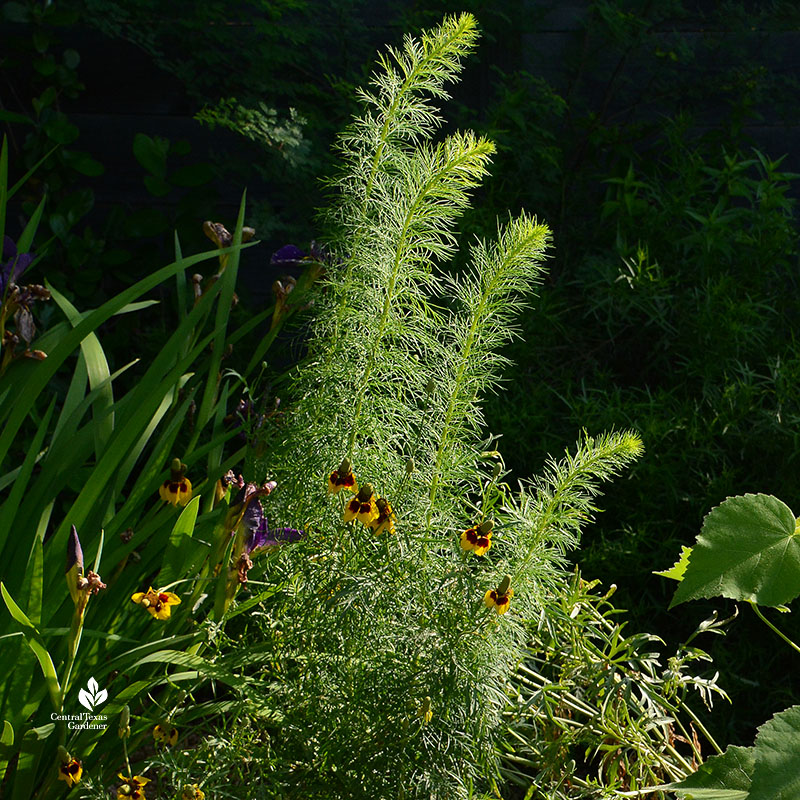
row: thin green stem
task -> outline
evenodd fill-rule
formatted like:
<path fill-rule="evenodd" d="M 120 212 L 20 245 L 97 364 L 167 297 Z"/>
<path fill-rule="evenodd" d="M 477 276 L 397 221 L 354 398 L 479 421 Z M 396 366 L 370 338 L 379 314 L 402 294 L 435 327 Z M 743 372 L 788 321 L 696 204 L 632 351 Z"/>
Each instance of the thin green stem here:
<path fill-rule="evenodd" d="M 749 603 L 754 612 L 767 626 L 796 651 L 800 653 L 800 647 L 790 639 L 770 621 L 763 614 L 755 601 L 750 600 Z"/>
<path fill-rule="evenodd" d="M 123 737 L 122 739 L 124 758 L 127 771 L 127 776 L 130 778 L 134 777 L 132 772 L 128 753 L 127 742 L 127 737 Z"/>

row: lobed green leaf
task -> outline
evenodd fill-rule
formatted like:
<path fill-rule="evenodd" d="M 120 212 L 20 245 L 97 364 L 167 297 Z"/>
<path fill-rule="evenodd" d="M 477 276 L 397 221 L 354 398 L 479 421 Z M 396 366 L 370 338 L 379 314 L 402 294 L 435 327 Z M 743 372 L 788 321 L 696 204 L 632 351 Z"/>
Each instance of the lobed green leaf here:
<path fill-rule="evenodd" d="M 793 513 L 783 502 L 772 496 L 762 494 L 729 498 L 707 515 L 702 530 L 690 555 L 683 579 L 675 593 L 670 608 L 687 600 L 720 596 L 774 607 L 788 603 L 800 594 L 800 537 L 796 533 L 797 524 Z"/>

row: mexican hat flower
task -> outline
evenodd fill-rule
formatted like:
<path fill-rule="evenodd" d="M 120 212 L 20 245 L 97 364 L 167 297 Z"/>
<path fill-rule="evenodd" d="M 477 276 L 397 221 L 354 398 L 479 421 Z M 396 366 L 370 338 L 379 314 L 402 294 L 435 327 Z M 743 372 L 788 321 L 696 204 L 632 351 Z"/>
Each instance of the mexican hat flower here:
<path fill-rule="evenodd" d="M 192 485 L 189 479 L 184 476 L 186 465 L 181 463 L 180 459 L 174 458 L 170 466 L 171 478 L 163 482 L 159 488 L 159 494 L 162 500 L 176 506 L 178 505 L 186 506 L 192 498 Z"/>
<path fill-rule="evenodd" d="M 167 746 L 173 746 L 177 743 L 178 737 L 178 730 L 173 726 L 166 724 L 157 724 L 153 729 L 153 738 L 158 743 Z"/>
<path fill-rule="evenodd" d="M 347 503 L 344 512 L 344 521 L 348 522 L 353 519 L 357 519 L 365 525 L 370 526 L 371 522 L 379 516 L 379 512 L 377 506 L 374 495 L 374 490 L 370 484 L 364 484 L 354 498 Z"/>
<path fill-rule="evenodd" d="M 378 516 L 369 523 L 369 526 L 377 536 L 386 531 L 393 533 L 395 532 L 394 523 L 395 519 L 390 503 L 384 498 L 380 498 L 376 501 L 376 505 L 378 512 Z"/>
<path fill-rule="evenodd" d="M 479 525 L 473 526 L 462 533 L 460 541 L 462 549 L 466 551 L 471 551 L 478 556 L 482 556 L 491 548 L 492 542 L 491 540 L 493 524 L 489 519 Z"/>
<path fill-rule="evenodd" d="M 506 575 L 496 589 L 487 591 L 484 597 L 484 603 L 488 609 L 494 608 L 498 614 L 505 614 L 510 606 L 510 602 L 514 592 L 510 587 L 511 579 L 511 575 Z"/>
<path fill-rule="evenodd" d="M 426 696 L 421 703 L 417 713 L 417 716 L 423 720 L 423 724 L 427 724 L 431 722 L 433 716 L 431 696 Z"/>
<path fill-rule="evenodd" d="M 59 765 L 58 780 L 62 780 L 66 782 L 69 788 L 71 788 L 80 782 L 82 775 L 82 766 L 80 761 L 72 757 L 63 746 L 59 746 L 58 751 L 60 761 Z"/>
<path fill-rule="evenodd" d="M 171 592 L 155 591 L 150 587 L 147 592 L 138 592 L 133 594 L 131 598 L 133 602 L 143 606 L 155 618 L 161 620 L 165 620 L 169 618 L 171 614 L 171 607 L 181 603 L 180 598 L 175 594 Z"/>
<path fill-rule="evenodd" d="M 117 790 L 117 800 L 144 800 L 146 796 L 145 794 L 144 787 L 151 780 L 138 775 L 131 777 L 126 777 L 119 773 L 118 776 L 122 781 L 121 785 Z"/>
<path fill-rule="evenodd" d="M 181 794 L 181 800 L 205 800 L 205 793 L 199 788 L 198 784 L 194 784 L 182 787 Z"/>
<path fill-rule="evenodd" d="M 358 486 L 352 471 L 350 461 L 345 458 L 337 469 L 330 474 L 328 480 L 328 493 L 337 493 L 343 489 L 353 493 L 358 492 Z"/>

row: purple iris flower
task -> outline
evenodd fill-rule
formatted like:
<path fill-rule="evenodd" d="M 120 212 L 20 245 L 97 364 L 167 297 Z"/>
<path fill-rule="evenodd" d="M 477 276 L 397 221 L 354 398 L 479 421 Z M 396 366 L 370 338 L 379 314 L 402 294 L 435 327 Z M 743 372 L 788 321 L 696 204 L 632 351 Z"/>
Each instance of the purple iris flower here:
<path fill-rule="evenodd" d="M 248 505 L 243 516 L 242 523 L 248 530 L 245 540 L 244 552 L 249 555 L 259 549 L 278 545 L 282 543 L 298 541 L 305 534 L 297 529 L 284 527 L 270 529 L 259 499 L 255 498 Z"/>
<path fill-rule="evenodd" d="M 18 283 L 19 279 L 23 273 L 30 265 L 34 261 L 34 256 L 29 253 L 19 254 L 15 243 L 10 237 L 4 236 L 3 240 L 2 255 L 2 260 L 0 263 L 0 293 L 5 293 L 8 284 L 13 283 Z"/>
<path fill-rule="evenodd" d="M 274 266 L 287 266 L 299 264 L 307 258 L 307 254 L 299 248 L 290 244 L 282 247 L 272 254 L 270 264 Z"/>

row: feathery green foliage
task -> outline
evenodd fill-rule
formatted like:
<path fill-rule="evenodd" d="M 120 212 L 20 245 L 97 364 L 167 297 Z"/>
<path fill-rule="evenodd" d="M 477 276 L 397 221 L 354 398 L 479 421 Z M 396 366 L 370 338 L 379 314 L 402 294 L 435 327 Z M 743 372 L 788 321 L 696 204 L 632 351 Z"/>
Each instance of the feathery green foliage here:
<path fill-rule="evenodd" d="M 477 36 L 473 18 L 462 14 L 383 58 L 370 91 L 359 94 L 366 110 L 339 140 L 343 169 L 330 184 L 333 204 L 326 217 L 332 251 L 326 281 L 315 299 L 307 357 L 292 377 L 290 410 L 265 433 L 265 459 L 253 467 L 279 483 L 268 503 L 270 520 L 305 528 L 306 538 L 269 561 L 270 580 L 284 585 L 261 623 L 260 661 L 271 678 L 258 702 L 281 724 L 272 741 L 277 763 L 294 763 L 292 774 L 275 771 L 275 795 L 455 798 L 488 791 L 501 772 L 496 740 L 501 734 L 508 676 L 527 653 L 526 620 L 539 613 L 545 598 L 564 582 L 563 556 L 577 541 L 581 526 L 591 519 L 598 482 L 614 475 L 641 452 L 639 439 L 628 432 L 581 440 L 575 453 L 552 463 L 542 478 L 514 490 L 503 480 L 503 460 L 482 428 L 481 402 L 498 381 L 503 360 L 496 350 L 512 336 L 514 318 L 540 280 L 550 231 L 526 213 L 499 226 L 497 241 L 472 244 L 469 268 L 455 275 L 442 264 L 457 251 L 453 225 L 469 203 L 469 192 L 485 176 L 493 145 L 466 132 L 431 141 L 440 120 L 432 100 L 445 99 L 444 83 L 453 80 Z M 325 485 L 344 457 L 392 508 L 396 533 L 376 536 L 365 523 L 341 520 L 353 497 L 344 491 L 326 496 Z M 493 522 L 490 552 L 480 558 L 458 544 L 463 530 Z M 500 616 L 484 604 L 484 594 L 512 589 L 510 613 Z"/>

